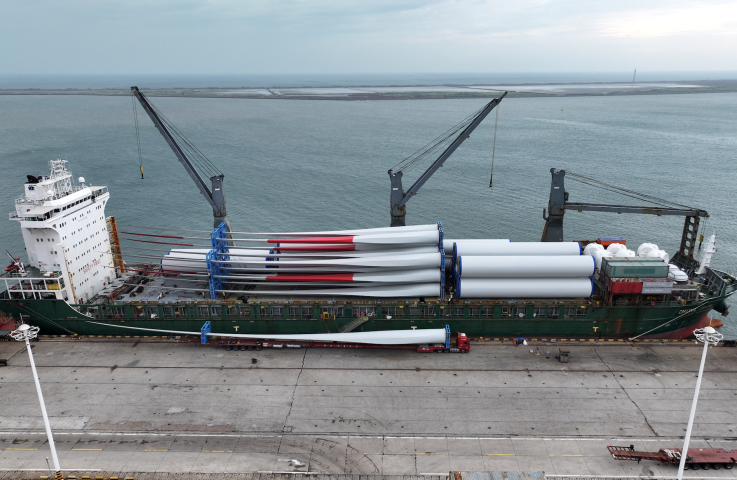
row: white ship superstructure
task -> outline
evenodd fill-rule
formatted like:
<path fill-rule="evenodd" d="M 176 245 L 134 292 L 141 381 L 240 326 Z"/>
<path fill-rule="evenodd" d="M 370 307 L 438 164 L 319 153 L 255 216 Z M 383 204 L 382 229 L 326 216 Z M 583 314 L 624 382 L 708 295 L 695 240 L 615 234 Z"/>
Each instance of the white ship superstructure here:
<path fill-rule="evenodd" d="M 74 183 L 71 172 L 66 167 L 66 160 L 57 159 L 49 162 L 51 172 L 49 176 L 44 175 L 38 176 L 28 175 L 28 180 L 24 185 L 24 195 L 15 200 L 16 211 L 10 214 L 10 219 L 19 222 L 24 240 L 30 266 L 37 268 L 44 274 L 41 279 L 31 279 L 23 290 L 31 290 L 41 298 L 46 298 L 53 289 L 54 297 L 81 304 L 93 297 L 115 278 L 114 264 L 106 222 L 105 206 L 110 197 L 106 186 L 87 186 L 80 176 L 79 185 Z M 61 283 L 50 280 L 57 278 L 63 279 Z"/>

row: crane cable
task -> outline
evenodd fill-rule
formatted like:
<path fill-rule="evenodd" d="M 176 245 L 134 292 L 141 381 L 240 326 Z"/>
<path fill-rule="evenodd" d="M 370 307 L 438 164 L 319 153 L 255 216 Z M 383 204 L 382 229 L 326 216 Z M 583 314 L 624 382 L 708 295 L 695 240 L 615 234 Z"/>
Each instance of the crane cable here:
<path fill-rule="evenodd" d="M 178 140 L 177 144 L 182 150 L 186 150 L 189 154 L 189 159 L 204 173 L 209 177 L 221 175 L 222 173 L 213 162 L 192 143 L 162 112 L 155 107 L 151 101 L 147 99 L 149 104 L 152 109 L 158 116 L 163 125 L 168 129 L 170 134 Z"/>
<path fill-rule="evenodd" d="M 697 208 L 680 204 L 657 197 L 637 192 L 633 190 L 627 189 L 613 185 L 588 177 L 570 172 L 566 172 L 566 176 L 572 180 L 615 193 L 630 197 L 638 200 L 647 202 L 667 208 L 672 208 L 677 207 L 690 210 L 695 210 Z"/>
<path fill-rule="evenodd" d="M 493 142 L 492 155 L 491 169 L 489 187 L 490 188 L 492 187 L 493 175 L 494 162 L 495 156 L 495 149 L 497 134 L 497 129 L 499 112 L 500 104 L 496 104 L 496 117 L 495 122 Z"/>
<path fill-rule="evenodd" d="M 475 118 L 486 108 L 486 104 L 478 110 L 440 135 L 418 150 L 395 165 L 391 170 L 407 172 L 412 168 L 420 164 L 441 147 L 455 139 L 458 133 L 472 123 Z"/>
<path fill-rule="evenodd" d="M 187 154 L 189 159 L 199 172 L 203 173 L 210 177 L 222 175 L 222 173 L 213 162 L 192 143 L 164 114 L 154 106 L 152 102 L 146 97 L 147 102 L 151 108 L 158 116 L 161 122 L 171 135 L 180 149 Z M 134 94 L 132 93 L 134 104 L 134 117 L 136 122 L 137 134 L 138 132 L 138 125 Z M 139 141 L 139 153 L 140 151 L 140 139 Z"/>
<path fill-rule="evenodd" d="M 137 115 L 136 101 L 135 97 L 131 91 L 131 96 L 133 108 L 135 128 L 136 130 L 137 144 L 139 160 L 139 167 L 141 174 L 141 179 L 145 179 L 144 178 L 142 163 L 142 158 L 140 140 L 139 127 Z"/>

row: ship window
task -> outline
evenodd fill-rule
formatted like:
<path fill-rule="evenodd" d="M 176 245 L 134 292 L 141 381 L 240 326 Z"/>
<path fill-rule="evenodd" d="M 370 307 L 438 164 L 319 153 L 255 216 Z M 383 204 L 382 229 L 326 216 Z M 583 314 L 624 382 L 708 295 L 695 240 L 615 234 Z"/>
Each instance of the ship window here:
<path fill-rule="evenodd" d="M 426 318 L 434 318 L 435 316 L 435 306 L 426 306 L 422 309 L 424 310 L 423 315 Z"/>
<path fill-rule="evenodd" d="M 239 311 L 239 315 L 242 317 L 250 317 L 250 307 L 248 306 L 239 306 L 238 309 Z"/>
<path fill-rule="evenodd" d="M 560 307 L 551 307 L 550 309 L 549 307 L 547 314 L 548 318 L 555 319 L 559 318 L 560 311 Z"/>
<path fill-rule="evenodd" d="M 280 306 L 274 306 L 276 307 L 271 307 L 271 317 L 283 317 L 284 315 L 284 307 Z"/>
<path fill-rule="evenodd" d="M 389 307 L 388 310 L 393 318 L 405 318 L 405 309 L 402 305 L 398 307 Z"/>
<path fill-rule="evenodd" d="M 576 307 L 564 307 L 564 319 L 570 319 L 574 318 L 576 309 Z"/>
<path fill-rule="evenodd" d="M 583 317 L 587 315 L 589 311 L 589 308 L 586 306 L 579 306 L 576 310 L 576 316 L 579 317 Z"/>
<path fill-rule="evenodd" d="M 480 308 L 476 307 L 470 307 L 469 310 L 469 317 L 472 318 L 478 318 L 480 315 Z"/>
<path fill-rule="evenodd" d="M 225 309 L 226 316 L 229 317 L 233 317 L 238 316 L 238 310 L 237 306 L 231 305 L 227 305 Z"/>
<path fill-rule="evenodd" d="M 465 314 L 465 308 L 463 307 L 453 307 L 452 309 L 452 313 L 453 317 L 459 318 L 463 318 Z"/>
<path fill-rule="evenodd" d="M 546 307 L 534 307 L 533 317 L 536 318 L 546 318 Z"/>
<path fill-rule="evenodd" d="M 153 319 L 158 318 L 159 314 L 158 309 L 159 308 L 154 306 L 151 306 L 147 307 L 147 314 L 149 318 Z"/>
<path fill-rule="evenodd" d="M 186 316 L 186 306 L 176 305 L 173 307 L 174 311 L 174 315 L 176 318 L 180 318 Z"/>
<path fill-rule="evenodd" d="M 515 317 L 520 318 L 524 318 L 526 317 L 527 307 L 521 307 L 517 306 L 519 307 L 515 307 Z"/>
<path fill-rule="evenodd" d="M 367 316 L 371 318 L 376 316 L 376 307 L 372 306 L 356 306 L 353 310 L 355 317 L 360 317 Z"/>
<path fill-rule="evenodd" d="M 311 306 L 289 306 L 289 318 L 294 319 L 300 319 L 298 318 L 308 319 L 312 318 L 313 314 L 313 310 Z"/>
<path fill-rule="evenodd" d="M 415 306 L 410 306 L 409 309 L 409 314 L 410 318 L 416 318 L 420 317 L 420 308 Z"/>
<path fill-rule="evenodd" d="M 511 318 L 512 314 L 512 308 L 510 307 L 501 307 L 501 318 Z"/>
<path fill-rule="evenodd" d="M 201 305 L 197 307 L 197 311 L 198 317 L 209 317 L 209 307 L 207 306 Z"/>
<path fill-rule="evenodd" d="M 222 317 L 222 307 L 219 305 L 214 305 L 212 306 L 211 307 L 211 313 L 213 317 Z"/>
<path fill-rule="evenodd" d="M 481 317 L 484 318 L 494 318 L 494 307 L 482 307 L 481 310 Z"/>
<path fill-rule="evenodd" d="M 164 318 L 172 318 L 173 316 L 173 308 L 170 306 L 163 306 L 162 309 Z"/>
<path fill-rule="evenodd" d="M 146 314 L 145 313 L 144 307 L 139 305 L 137 305 L 133 307 L 134 309 L 134 313 L 135 317 L 145 318 Z"/>
<path fill-rule="evenodd" d="M 322 307 L 323 316 L 328 316 L 328 318 L 342 318 L 344 314 L 344 307 L 326 306 Z"/>

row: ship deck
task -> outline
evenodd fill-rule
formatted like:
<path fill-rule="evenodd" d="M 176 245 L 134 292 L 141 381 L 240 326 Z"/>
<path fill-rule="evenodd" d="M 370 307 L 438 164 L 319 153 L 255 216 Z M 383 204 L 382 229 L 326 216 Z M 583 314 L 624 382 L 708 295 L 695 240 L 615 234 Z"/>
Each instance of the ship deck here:
<path fill-rule="evenodd" d="M 503 471 L 543 471 L 549 476 L 592 476 L 596 478 L 675 477 L 676 467 L 645 461 L 640 463 L 614 460 L 605 446 L 634 444 L 639 451 L 681 446 L 702 349 L 691 342 L 619 344 L 589 342 L 569 345 L 571 362 L 563 364 L 544 353 L 556 346 L 535 343 L 527 347 L 474 342 L 468 355 L 421 354 L 413 351 L 296 349 L 229 352 L 206 346 L 140 339 L 41 339 L 33 349 L 63 469 L 77 470 L 77 475 L 155 478 L 150 472 L 181 474 L 183 479 L 198 473 L 308 472 L 315 474 L 447 475 L 448 470 Z M 0 342 L 0 357 L 9 359 L 1 374 L 4 404 L 14 406 L 0 413 L 0 478 L 27 478 L 14 469 L 30 469 L 35 477 L 48 474 L 45 459 L 49 454 L 26 352 L 19 342 Z M 737 359 L 734 348 L 717 347 L 709 350 L 691 447 L 737 448 L 734 403 L 737 392 Z M 736 478 L 737 469 L 687 473 L 686 477 Z"/>
<path fill-rule="evenodd" d="M 146 277 L 148 282 L 129 293 L 115 295 L 113 300 L 118 303 L 125 303 L 158 302 L 176 304 L 211 300 L 208 281 L 192 281 L 164 275 L 154 274 Z M 233 293 L 220 293 L 216 302 L 233 302 L 240 301 L 244 303 L 251 302 L 294 303 L 326 303 L 340 301 L 353 300 L 366 302 L 370 301 L 365 297 L 286 295 L 263 294 L 259 292 L 268 289 L 268 286 L 258 286 L 252 290 Z M 113 282 L 98 294 L 98 298 L 106 298 L 124 285 L 129 285 L 133 275 L 126 275 Z M 420 297 L 415 298 L 401 298 L 401 302 L 410 301 L 419 301 Z M 95 298 L 89 303 L 96 303 Z M 370 302 L 376 300 L 371 297 Z"/>

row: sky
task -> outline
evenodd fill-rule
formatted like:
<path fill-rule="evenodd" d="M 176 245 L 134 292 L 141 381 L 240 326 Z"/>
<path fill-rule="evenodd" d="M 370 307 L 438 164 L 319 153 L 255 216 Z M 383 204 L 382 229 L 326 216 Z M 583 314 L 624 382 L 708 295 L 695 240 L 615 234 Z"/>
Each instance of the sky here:
<path fill-rule="evenodd" d="M 653 71 L 737 71 L 737 1 L 635 0 L 602 1 L 576 0 L 141 0 L 0 0 L 0 74 L 54 75 L 65 74 L 208 74 L 482 72 L 601 72 L 642 70 Z"/>

